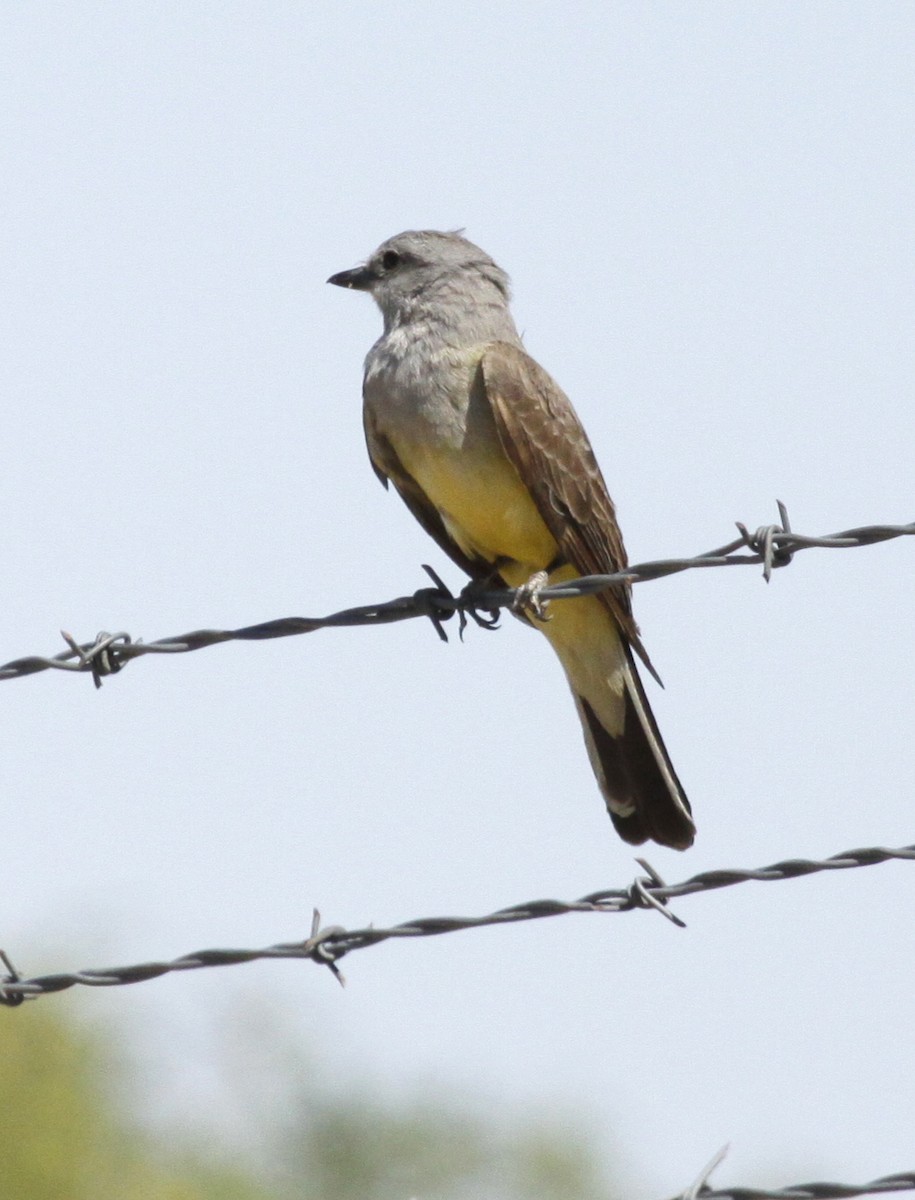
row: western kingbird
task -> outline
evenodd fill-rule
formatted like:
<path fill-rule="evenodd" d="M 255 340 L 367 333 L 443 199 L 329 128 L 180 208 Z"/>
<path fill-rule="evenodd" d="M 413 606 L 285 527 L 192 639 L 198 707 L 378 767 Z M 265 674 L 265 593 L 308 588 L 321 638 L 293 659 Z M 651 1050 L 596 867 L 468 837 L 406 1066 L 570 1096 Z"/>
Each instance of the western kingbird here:
<path fill-rule="evenodd" d="M 568 398 L 524 349 L 510 312 L 508 277 L 487 254 L 456 232 L 406 231 L 381 244 L 364 265 L 330 276 L 330 284 L 370 292 L 383 314 L 384 332 L 365 358 L 364 432 L 373 467 L 386 488 L 390 480 L 424 530 L 473 578 L 519 588 L 536 578 L 554 583 L 625 568 L 627 560 L 612 501 L 586 435 Z M 628 843 L 656 842 L 680 849 L 691 846 L 695 833 L 690 807 L 663 743 L 633 659 L 633 649 L 654 674 L 633 618 L 628 586 L 553 603 L 547 616 L 531 610 L 524 615 L 548 638 L 567 675 L 582 724 L 589 757 L 615 828 Z"/>

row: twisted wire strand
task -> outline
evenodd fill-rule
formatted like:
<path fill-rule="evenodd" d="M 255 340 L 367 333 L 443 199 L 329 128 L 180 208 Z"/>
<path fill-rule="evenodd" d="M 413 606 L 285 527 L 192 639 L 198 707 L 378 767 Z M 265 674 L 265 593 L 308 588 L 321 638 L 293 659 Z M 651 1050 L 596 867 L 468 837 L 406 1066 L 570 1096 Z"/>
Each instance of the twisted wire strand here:
<path fill-rule="evenodd" d="M 726 1157 L 730 1148 L 726 1145 L 716 1153 L 700 1174 L 694 1184 L 678 1195 L 674 1200 L 840 1200 L 840 1198 L 879 1194 L 896 1193 L 915 1189 L 915 1172 L 904 1172 L 885 1176 L 862 1185 L 849 1185 L 832 1182 L 820 1182 L 796 1184 L 780 1189 L 762 1189 L 743 1187 L 713 1189 L 708 1182 L 712 1174 Z"/>
<path fill-rule="evenodd" d="M 871 866 L 890 861 L 915 861 L 915 844 L 895 849 L 878 847 L 850 850 L 823 860 L 788 859 L 757 869 L 721 869 L 702 872 L 680 883 L 668 886 L 644 859 L 637 860 L 646 872 L 628 887 L 600 890 L 573 901 L 543 899 L 510 906 L 484 916 L 419 918 L 390 927 L 366 927 L 349 930 L 339 926 L 320 927 L 320 914 L 315 910 L 310 936 L 302 941 L 278 943 L 261 949 L 205 949 L 168 961 L 157 961 L 112 968 L 95 968 L 22 979 L 2 950 L 0 956 L 8 971 L 0 980 L 0 1003 L 14 1008 L 25 1000 L 77 986 L 106 987 L 143 982 L 173 972 L 232 965 L 266 959 L 309 959 L 332 970 L 342 984 L 344 980 L 336 964 L 346 954 L 395 938 L 420 938 L 488 926 L 502 925 L 575 913 L 617 913 L 639 908 L 657 911 L 681 927 L 685 923 L 667 908 L 669 900 L 751 881 L 770 882 L 824 872 Z"/>
<path fill-rule="evenodd" d="M 833 1182 L 815 1182 L 796 1184 L 780 1189 L 758 1189 L 750 1187 L 740 1187 L 713 1189 L 706 1186 L 682 1194 L 675 1200 L 838 1200 L 869 1195 L 882 1195 L 915 1190 L 915 1170 L 885 1176 L 862 1185 L 849 1185 Z"/>
<path fill-rule="evenodd" d="M 386 602 L 355 607 L 322 617 L 293 617 L 276 619 L 232 630 L 201 629 L 148 642 L 136 641 L 127 632 L 99 633 L 93 642 L 77 643 L 69 633 L 62 633 L 68 649 L 52 656 L 28 655 L 0 665 L 0 680 L 19 678 L 52 669 L 91 674 L 98 688 L 104 677 L 117 673 L 132 659 L 151 654 L 180 654 L 231 641 L 265 640 L 303 634 L 326 628 L 386 624 L 418 618 L 429 618 L 441 639 L 447 641 L 444 622 L 457 613 L 462 632 L 468 617 L 486 627 L 495 627 L 500 609 L 518 606 L 526 589 L 486 590 L 472 585 L 459 596 L 453 595 L 429 567 L 425 568 L 435 585 Z M 816 538 L 792 532 L 785 506 L 779 502 L 780 524 L 764 526 L 752 533 L 738 522 L 739 537 L 721 547 L 693 557 L 657 560 L 634 565 L 613 574 L 587 576 L 559 585 L 545 587 L 537 592 L 538 601 L 558 600 L 593 594 L 614 586 L 658 579 L 691 569 L 761 564 L 767 581 L 775 568 L 787 566 L 798 551 L 811 548 L 842 548 L 859 547 L 915 534 L 915 524 L 863 526 Z"/>

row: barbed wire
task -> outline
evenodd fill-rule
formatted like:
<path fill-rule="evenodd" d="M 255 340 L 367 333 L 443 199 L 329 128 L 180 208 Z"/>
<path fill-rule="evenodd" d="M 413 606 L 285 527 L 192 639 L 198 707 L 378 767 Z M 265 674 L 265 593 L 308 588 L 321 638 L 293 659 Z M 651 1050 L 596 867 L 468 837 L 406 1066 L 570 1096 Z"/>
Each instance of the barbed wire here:
<path fill-rule="evenodd" d="M 823 860 L 787 859 L 759 869 L 722 869 L 702 872 L 678 884 L 667 885 L 645 859 L 636 860 L 647 873 L 626 887 L 595 892 L 574 901 L 538 900 L 505 908 L 481 917 L 427 917 L 384 928 L 346 929 L 340 926 L 321 927 L 319 910 L 314 911 L 310 936 L 301 942 L 279 943 L 260 949 L 207 949 L 169 960 L 22 978 L 6 953 L 0 949 L 0 961 L 8 974 L 0 977 L 0 1005 L 10 1007 L 76 986 L 109 987 L 142 982 L 175 972 L 270 959 L 308 959 L 329 968 L 342 985 L 345 981 L 337 962 L 350 952 L 396 938 L 414 938 L 581 912 L 609 913 L 651 908 L 682 928 L 685 923 L 667 907 L 670 900 L 754 880 L 766 882 L 873 865 L 889 861 L 915 861 L 915 845 L 892 849 L 877 847 L 847 851 Z M 442 641 L 449 640 L 443 624 L 457 613 L 461 635 L 469 618 L 485 628 L 496 628 L 500 610 L 529 603 L 529 588 L 494 590 L 471 585 L 456 597 L 429 566 L 424 567 L 434 585 L 380 604 L 360 606 L 322 617 L 283 618 L 233 630 L 203 629 L 150 642 L 134 641 L 129 633 L 99 633 L 93 642 L 77 643 L 69 633 L 61 632 L 69 649 L 51 657 L 32 655 L 0 665 L 0 679 L 20 678 L 50 669 L 92 674 L 96 687 L 135 658 L 151 654 L 185 653 L 230 641 L 264 640 L 297 635 L 325 628 L 385 624 L 422 617 L 429 618 Z M 784 504 L 778 502 L 781 524 L 764 526 L 752 533 L 738 521 L 739 537 L 718 548 L 692 557 L 649 561 L 612 574 L 589 576 L 536 591 L 536 602 L 587 596 L 624 583 L 647 582 L 691 569 L 761 564 L 766 582 L 775 568 L 786 566 L 801 549 L 858 547 L 915 534 L 915 524 L 864 526 L 814 538 L 792 532 Z M 725 1154 L 720 1151 L 693 1185 L 675 1200 L 834 1200 L 915 1190 L 915 1171 L 888 1175 L 861 1185 L 821 1182 L 801 1183 L 778 1189 L 710 1188 L 708 1179 Z"/>
<path fill-rule="evenodd" d="M 293 617 L 276 619 L 232 630 L 201 629 L 148 642 L 135 641 L 129 633 L 100 632 L 92 642 L 77 643 L 69 633 L 61 631 L 69 649 L 52 656 L 27 655 L 0 666 L 0 680 L 20 678 L 51 669 L 91 674 L 98 688 L 104 677 L 118 673 L 130 660 L 150 654 L 181 654 L 232 641 L 266 640 L 303 634 L 326 628 L 385 624 L 428 617 L 442 640 L 448 641 L 444 623 L 457 613 L 461 634 L 470 618 L 483 627 L 495 628 L 500 609 L 522 606 L 530 601 L 530 588 L 493 590 L 472 584 L 456 597 L 429 566 L 425 567 L 434 585 L 383 603 L 355 607 L 322 617 Z M 559 600 L 589 595 L 626 583 L 646 582 L 693 569 L 761 564 L 767 582 L 775 568 L 786 566 L 799 551 L 812 548 L 844 548 L 859 547 L 915 534 L 915 524 L 863 526 L 816 538 L 792 532 L 785 506 L 778 502 L 781 523 L 761 527 L 752 533 L 738 521 L 739 537 L 720 547 L 693 557 L 656 560 L 634 565 L 613 574 L 593 575 L 537 590 L 536 601 Z"/>
<path fill-rule="evenodd" d="M 870 1195 L 896 1193 L 915 1190 L 915 1170 L 882 1177 L 862 1185 L 846 1185 L 834 1182 L 815 1182 L 792 1185 L 781 1189 L 758 1189 L 750 1187 L 739 1187 L 719 1189 L 701 1188 L 695 1195 L 695 1200 L 833 1200 Z M 693 1196 L 684 1195 L 681 1200 L 694 1200 Z"/>
<path fill-rule="evenodd" d="M 779 1189 L 762 1189 L 743 1187 L 712 1189 L 708 1184 L 709 1177 L 726 1156 L 729 1147 L 725 1147 L 716 1154 L 691 1187 L 677 1196 L 673 1200 L 844 1200 L 848 1198 L 915 1190 L 915 1172 L 905 1172 L 888 1175 L 861 1185 L 849 1185 L 832 1182 L 811 1182 L 792 1185 Z"/>
<path fill-rule="evenodd" d="M 787 859 L 758 869 L 719 869 L 702 872 L 680 883 L 668 886 L 644 858 L 636 860 L 646 873 L 627 887 L 596 891 L 572 902 L 549 899 L 529 901 L 477 917 L 432 917 L 416 919 L 390 927 L 368 927 L 348 930 L 340 926 L 320 927 L 320 913 L 315 909 L 310 936 L 302 941 L 281 943 L 258 949 L 205 949 L 168 961 L 157 961 L 112 968 L 95 968 L 23 979 L 2 950 L 0 956 L 8 974 L 0 979 L 0 1004 L 14 1007 L 26 1000 L 78 986 L 107 987 L 142 982 L 175 972 L 241 964 L 263 959 L 308 959 L 330 968 L 341 983 L 345 982 L 336 963 L 347 954 L 392 939 L 427 937 L 488 926 L 502 925 L 575 913 L 618 913 L 639 908 L 655 910 L 681 928 L 686 924 L 667 907 L 670 900 L 751 881 L 768 882 L 801 877 L 820 872 L 852 869 L 892 861 L 915 861 L 915 844 L 895 849 L 876 847 L 846 851 L 823 860 Z"/>

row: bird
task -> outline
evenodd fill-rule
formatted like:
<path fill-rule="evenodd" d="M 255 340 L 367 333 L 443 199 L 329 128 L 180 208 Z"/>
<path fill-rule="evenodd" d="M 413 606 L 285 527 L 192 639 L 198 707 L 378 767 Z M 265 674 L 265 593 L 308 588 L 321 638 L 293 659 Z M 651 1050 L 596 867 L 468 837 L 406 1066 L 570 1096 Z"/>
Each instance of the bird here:
<path fill-rule="evenodd" d="M 536 598 L 543 586 L 623 570 L 628 562 L 614 507 L 588 438 L 568 397 L 525 349 L 510 311 L 510 282 L 502 268 L 460 231 L 408 230 L 385 241 L 359 266 L 331 275 L 327 283 L 369 293 L 382 313 L 383 331 L 364 359 L 363 429 L 372 466 L 385 487 L 392 484 L 423 529 L 477 584 L 520 589 L 529 600 L 522 617 L 546 637 L 564 669 L 580 719 L 590 762 L 615 830 L 628 843 L 654 842 L 677 849 L 688 849 L 696 836 L 691 808 L 662 739 L 636 665 L 635 655 L 657 679 L 633 617 L 628 583 L 588 596 L 552 601 L 546 611 Z"/>

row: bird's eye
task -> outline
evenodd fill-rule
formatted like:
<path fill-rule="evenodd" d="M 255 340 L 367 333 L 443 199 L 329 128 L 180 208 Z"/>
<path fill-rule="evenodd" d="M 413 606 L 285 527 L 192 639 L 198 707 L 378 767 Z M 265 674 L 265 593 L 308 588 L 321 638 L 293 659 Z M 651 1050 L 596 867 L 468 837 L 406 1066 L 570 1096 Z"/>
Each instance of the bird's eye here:
<path fill-rule="evenodd" d="M 382 266 L 387 271 L 393 270 L 401 263 L 401 257 L 395 250 L 387 250 L 382 257 Z"/>

